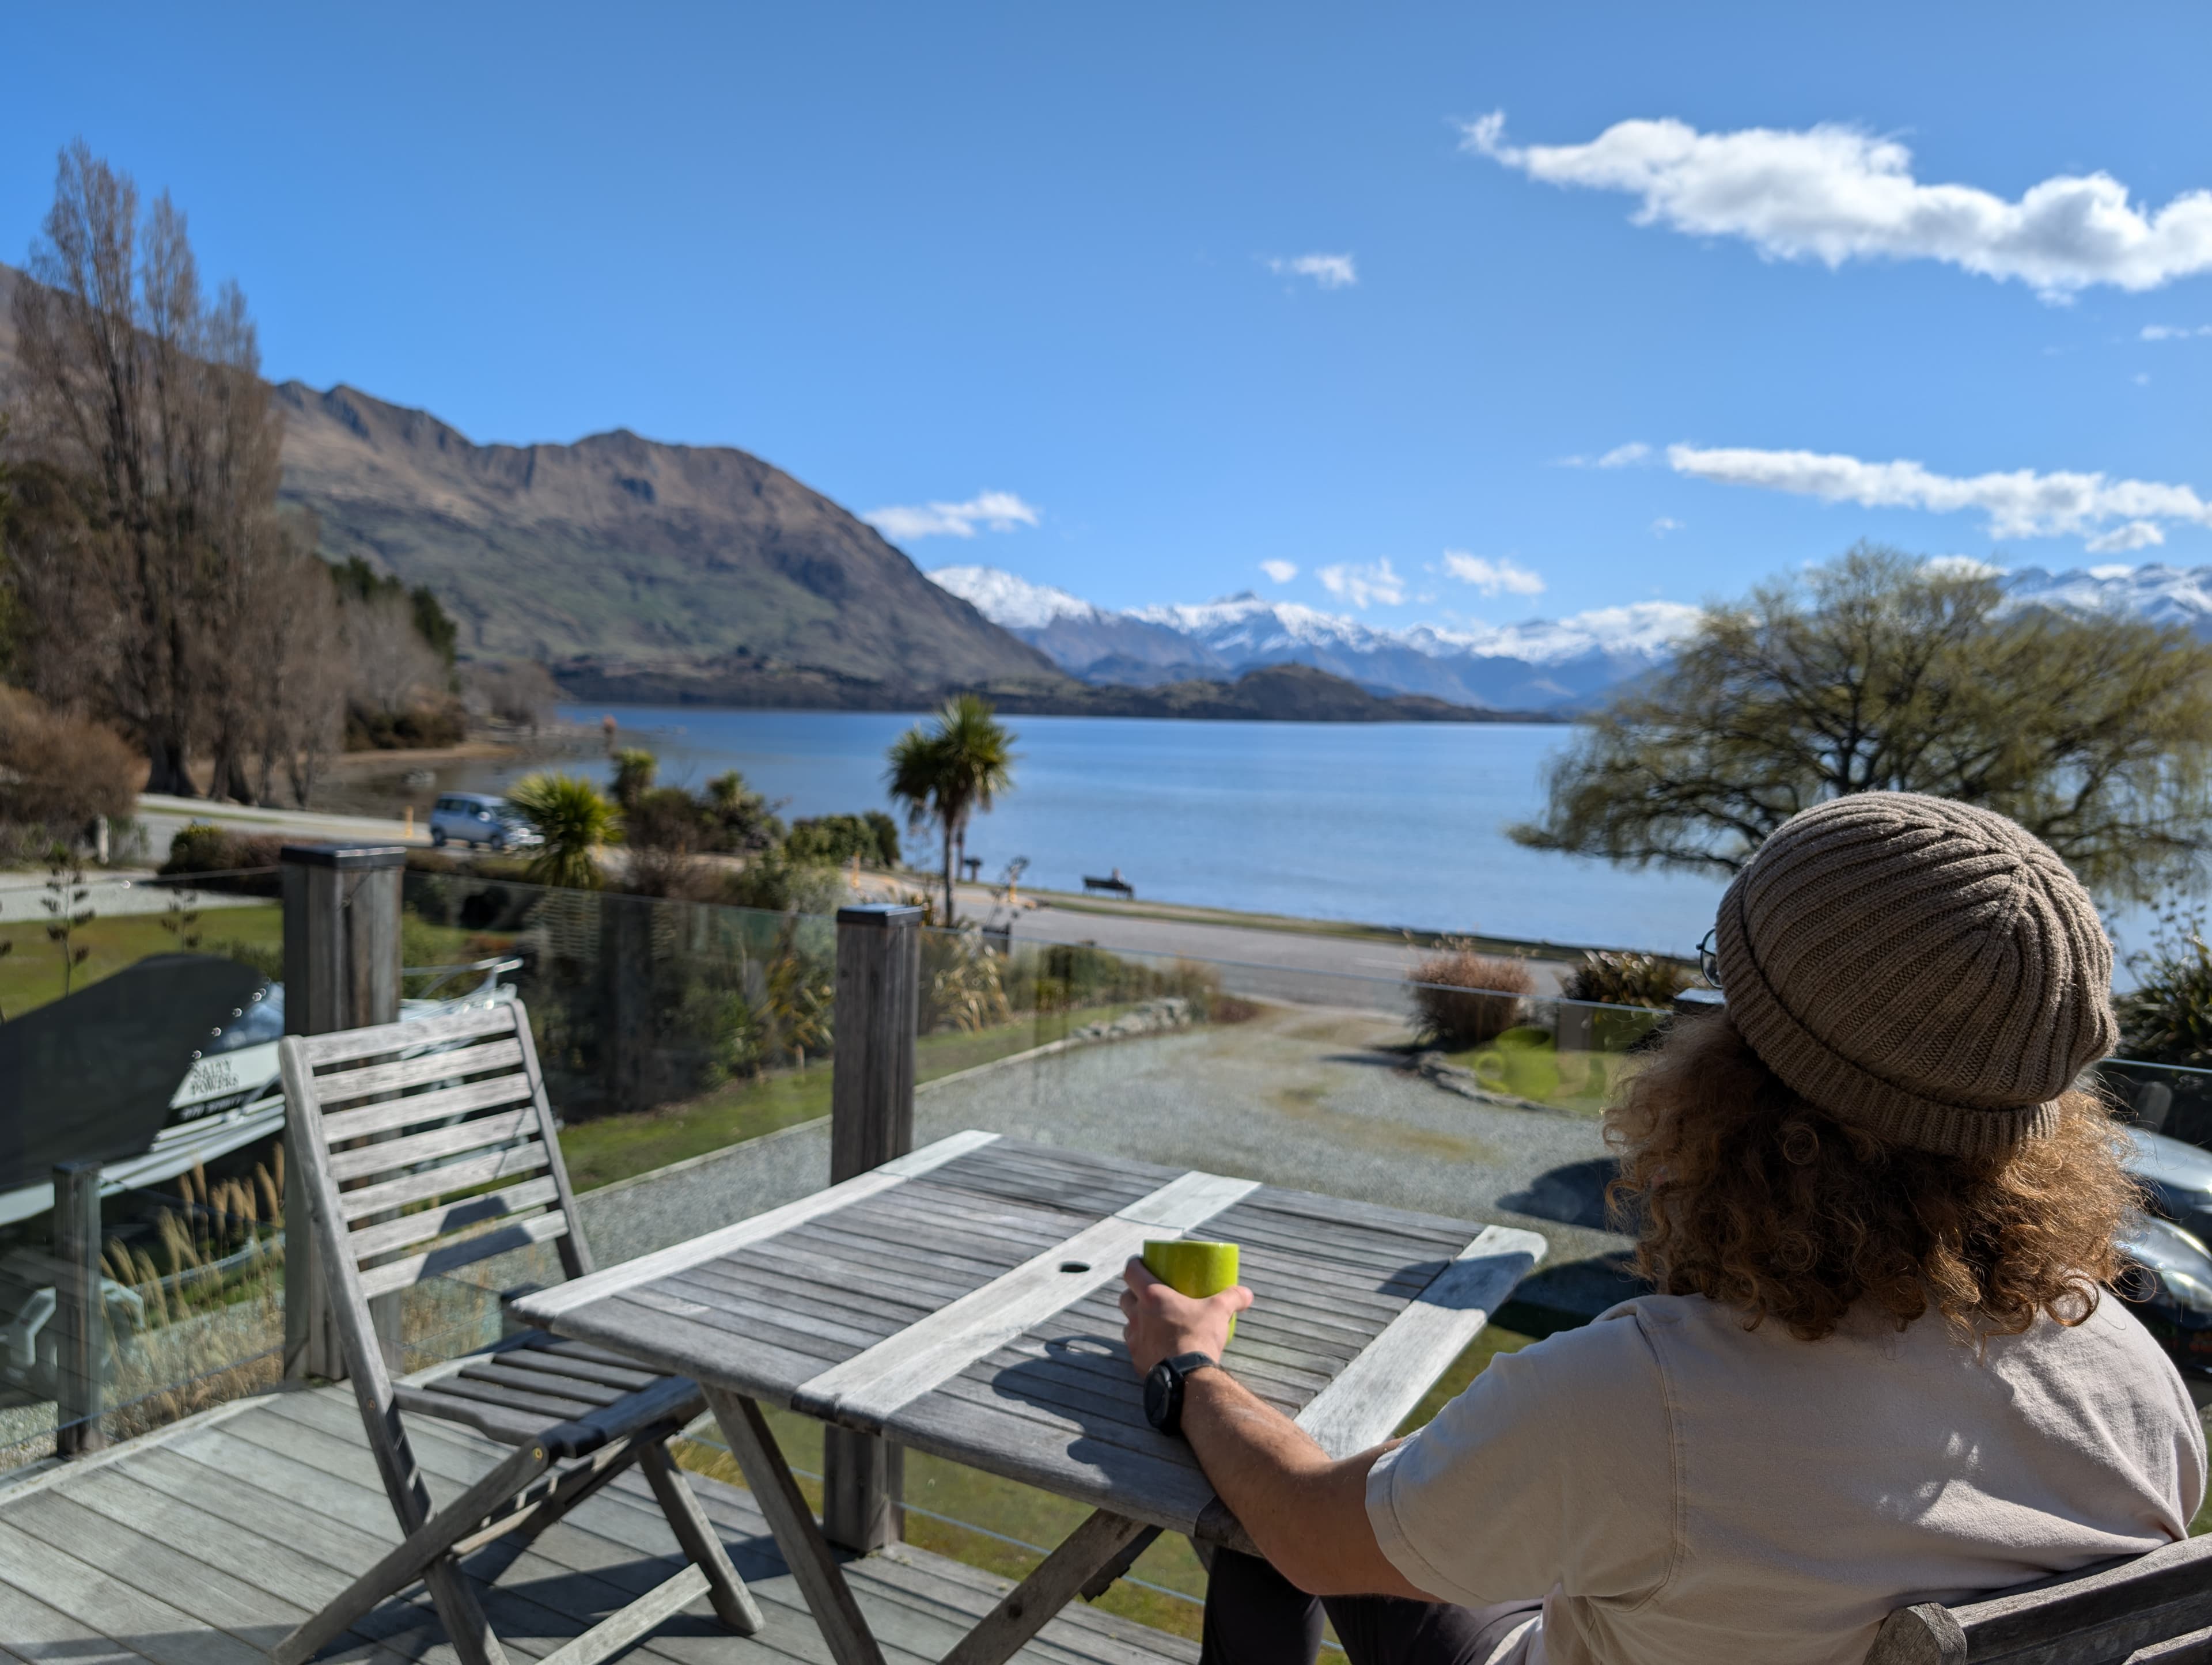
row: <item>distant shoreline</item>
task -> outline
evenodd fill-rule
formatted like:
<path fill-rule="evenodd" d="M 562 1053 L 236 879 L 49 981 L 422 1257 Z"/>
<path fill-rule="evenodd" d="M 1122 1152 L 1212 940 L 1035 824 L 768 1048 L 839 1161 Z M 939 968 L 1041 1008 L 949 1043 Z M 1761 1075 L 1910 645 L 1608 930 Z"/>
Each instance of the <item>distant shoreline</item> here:
<path fill-rule="evenodd" d="M 1152 686 L 1085 684 L 1070 678 L 1050 682 L 987 682 L 931 687 L 860 678 L 820 668 L 781 666 L 740 658 L 702 664 L 644 665 L 580 658 L 549 666 L 566 701 L 576 703 L 823 712 L 907 712 L 930 709 L 954 693 L 980 693 L 1006 714 L 1164 719 L 1183 720 L 1358 723 L 1567 724 L 1576 720 L 1572 712 L 1497 710 L 1462 706 L 1427 696 L 1379 693 L 1303 664 L 1257 667 L 1231 682 L 1194 680 Z"/>

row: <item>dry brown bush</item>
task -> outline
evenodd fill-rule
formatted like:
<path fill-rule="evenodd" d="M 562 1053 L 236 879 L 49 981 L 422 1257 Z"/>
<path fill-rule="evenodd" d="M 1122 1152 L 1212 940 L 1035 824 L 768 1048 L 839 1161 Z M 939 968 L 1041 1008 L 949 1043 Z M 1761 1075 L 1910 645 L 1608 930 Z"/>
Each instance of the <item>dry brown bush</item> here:
<path fill-rule="evenodd" d="M 124 817 L 131 813 L 145 765 L 131 745 L 100 723 L 52 711 L 30 694 L 0 686 L 0 823 L 74 832 L 97 816 Z"/>
<path fill-rule="evenodd" d="M 1485 1044 L 1520 1022 L 1524 1001 L 1534 990 L 1534 978 L 1522 960 L 1480 953 L 1467 942 L 1446 939 L 1438 952 L 1416 964 L 1407 978 L 1423 1041 L 1454 1050 Z"/>

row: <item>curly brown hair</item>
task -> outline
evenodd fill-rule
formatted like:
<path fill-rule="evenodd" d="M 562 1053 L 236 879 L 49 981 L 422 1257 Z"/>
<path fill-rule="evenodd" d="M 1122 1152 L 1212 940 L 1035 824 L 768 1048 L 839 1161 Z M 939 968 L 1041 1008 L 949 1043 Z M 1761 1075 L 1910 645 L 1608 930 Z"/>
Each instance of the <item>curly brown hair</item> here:
<path fill-rule="evenodd" d="M 1658 1050 L 1631 1079 L 1607 1119 L 1607 1138 L 1620 1153 L 1620 1172 L 1607 1194 L 1620 1217 L 1638 1217 L 1638 1268 L 1664 1294 L 1699 1294 L 1742 1310 L 1747 1328 L 1773 1318 L 1808 1341 L 1830 1334 L 1855 1305 L 1884 1316 L 1901 1328 L 1934 1309 L 1964 1338 L 2025 1332 L 2040 1312 L 2067 1326 L 2083 1322 L 2124 1265 L 2114 1238 L 2140 1197 L 2120 1163 L 2122 1144 L 2104 1104 L 2078 1088 L 2062 1097 L 2057 1129 L 1994 1158 L 1966 1158 L 1915 1151 L 1843 1124 L 1796 1094 L 1768 1070 L 1724 1013 L 1677 1020 Z"/>

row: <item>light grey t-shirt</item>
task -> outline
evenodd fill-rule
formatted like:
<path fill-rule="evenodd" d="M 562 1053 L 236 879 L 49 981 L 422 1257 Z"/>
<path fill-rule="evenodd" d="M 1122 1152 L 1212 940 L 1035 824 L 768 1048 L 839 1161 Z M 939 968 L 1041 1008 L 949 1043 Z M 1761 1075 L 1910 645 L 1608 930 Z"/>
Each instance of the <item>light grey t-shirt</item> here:
<path fill-rule="evenodd" d="M 1772 1322 L 1746 1332 L 1735 1310 L 1696 1297 L 1645 1297 L 1492 1363 L 1435 1421 L 1376 1461 L 1366 1506 L 1383 1553 L 1418 1587 L 1451 1601 L 1476 1606 L 1548 1594 L 1542 1617 L 1502 1654 L 1499 1665 L 1858 1665 L 1889 1611 L 1918 1601 L 1954 1601 L 2182 1538 L 2204 1493 L 2207 1457 L 2202 1425 L 2174 1367 L 2119 1301 L 2107 1293 L 2089 1321 L 2071 1328 L 2042 1319 L 2025 1334 L 1962 1346 L 1938 1317 L 1895 1328 L 1856 1322 L 1818 1342 L 1800 1342 Z"/>

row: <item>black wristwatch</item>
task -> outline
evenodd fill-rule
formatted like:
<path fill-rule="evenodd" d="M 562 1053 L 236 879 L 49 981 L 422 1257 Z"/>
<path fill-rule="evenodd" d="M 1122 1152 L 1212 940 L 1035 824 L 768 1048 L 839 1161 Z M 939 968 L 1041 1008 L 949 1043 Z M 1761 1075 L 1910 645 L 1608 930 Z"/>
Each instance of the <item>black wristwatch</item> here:
<path fill-rule="evenodd" d="M 1217 1359 L 1202 1352 L 1192 1352 L 1160 1360 L 1146 1376 L 1143 1385 L 1143 1405 L 1146 1419 L 1156 1430 L 1171 1436 L 1180 1432 L 1187 1377 L 1202 1369 L 1220 1367 Z"/>

